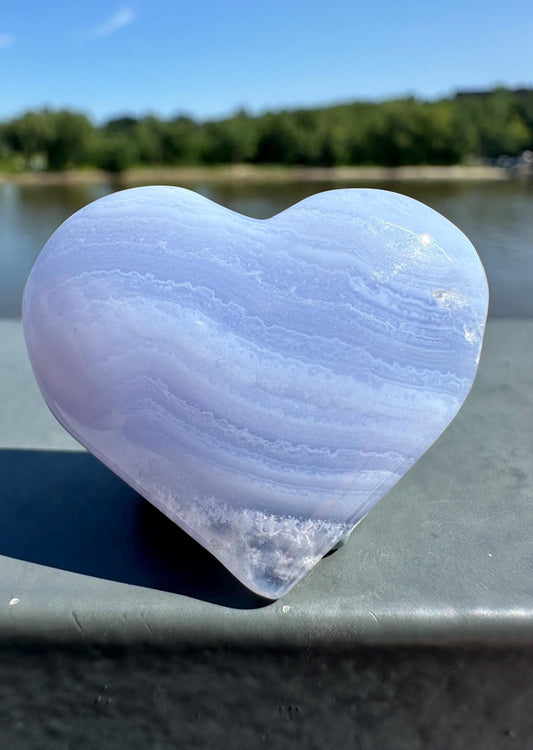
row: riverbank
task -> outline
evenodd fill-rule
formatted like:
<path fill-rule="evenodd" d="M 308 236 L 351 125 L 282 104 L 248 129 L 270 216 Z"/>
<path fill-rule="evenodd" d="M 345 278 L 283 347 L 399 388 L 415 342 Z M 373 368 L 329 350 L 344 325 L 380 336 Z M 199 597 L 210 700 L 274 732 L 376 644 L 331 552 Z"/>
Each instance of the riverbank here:
<path fill-rule="evenodd" d="M 206 182 L 244 182 L 261 184 L 271 182 L 346 182 L 419 181 L 504 181 L 510 178 L 510 172 L 503 167 L 481 165 L 469 166 L 462 165 L 448 166 L 409 166 L 388 168 L 371 166 L 315 167 L 262 166 L 243 164 L 233 164 L 213 167 L 204 166 L 190 167 L 146 167 L 131 169 L 119 174 L 110 174 L 100 170 L 86 169 L 57 172 L 42 172 L 0 173 L 0 184 L 8 182 L 17 184 L 42 186 L 55 185 L 92 184 L 112 181 L 124 187 L 145 184 L 176 184 Z"/>

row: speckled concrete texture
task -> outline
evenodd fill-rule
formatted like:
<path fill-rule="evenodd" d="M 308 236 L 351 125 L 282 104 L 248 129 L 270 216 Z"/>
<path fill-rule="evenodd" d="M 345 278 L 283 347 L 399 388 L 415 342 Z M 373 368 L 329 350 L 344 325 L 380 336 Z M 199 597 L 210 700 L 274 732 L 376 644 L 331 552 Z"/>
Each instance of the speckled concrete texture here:
<path fill-rule="evenodd" d="M 349 653 L 309 650 L 191 650 L 172 652 L 133 649 L 128 651 L 10 649 L 0 651 L 0 733 L 3 747 L 13 750 L 36 748 L 72 749 L 115 748 L 166 750 L 172 748 L 294 748 L 318 750 L 348 747 L 352 750 L 440 750 L 529 748 L 533 734 L 533 651 L 493 650 L 364 649 Z"/>

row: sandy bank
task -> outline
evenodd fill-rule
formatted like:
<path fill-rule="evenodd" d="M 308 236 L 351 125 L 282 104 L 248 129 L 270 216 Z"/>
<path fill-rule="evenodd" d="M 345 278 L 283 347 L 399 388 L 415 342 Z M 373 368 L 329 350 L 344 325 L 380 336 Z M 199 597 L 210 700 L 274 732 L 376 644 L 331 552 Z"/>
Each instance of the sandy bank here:
<path fill-rule="evenodd" d="M 16 174 L 0 174 L 0 181 L 26 185 L 59 185 L 97 183 L 115 181 L 121 186 L 166 183 L 222 182 L 233 181 L 254 183 L 275 182 L 345 182 L 400 181 L 445 181 L 476 180 L 489 181 L 510 179 L 508 171 L 500 167 L 486 166 L 411 166 L 391 168 L 377 167 L 299 167 L 236 165 L 227 165 L 218 167 L 151 167 L 130 169 L 119 175 L 111 175 L 99 170 L 69 170 L 62 172 L 28 172 Z"/>

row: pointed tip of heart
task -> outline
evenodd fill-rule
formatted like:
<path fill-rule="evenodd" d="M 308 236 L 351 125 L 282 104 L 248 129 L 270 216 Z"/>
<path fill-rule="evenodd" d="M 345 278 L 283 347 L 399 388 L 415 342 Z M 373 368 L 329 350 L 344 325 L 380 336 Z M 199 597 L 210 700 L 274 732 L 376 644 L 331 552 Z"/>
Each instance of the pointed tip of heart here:
<path fill-rule="evenodd" d="M 181 506 L 175 520 L 214 555 L 221 562 L 249 589 L 263 597 L 272 600 L 278 599 L 288 592 L 335 544 L 348 530 L 345 524 L 330 520 L 317 518 L 304 518 L 291 515 L 283 515 L 250 508 L 233 508 L 212 498 L 208 501 Z M 173 517 L 167 505 L 165 512 Z"/>

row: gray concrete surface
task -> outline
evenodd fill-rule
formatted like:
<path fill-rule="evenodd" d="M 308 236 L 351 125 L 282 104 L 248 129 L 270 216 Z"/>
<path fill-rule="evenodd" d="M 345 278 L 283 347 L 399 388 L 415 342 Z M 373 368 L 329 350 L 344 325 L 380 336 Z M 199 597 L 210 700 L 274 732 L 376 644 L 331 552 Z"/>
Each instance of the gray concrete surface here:
<path fill-rule="evenodd" d="M 461 413 L 435 445 L 359 525 L 346 547 L 326 558 L 282 600 L 267 604 L 245 590 L 220 564 L 89 455 L 81 451 L 48 412 L 34 382 L 24 350 L 20 321 L 0 321 L 0 469 L 2 473 L 0 512 L 0 639 L 54 644 L 153 645 L 160 647 L 354 647 L 364 645 L 436 644 L 441 645 L 533 644 L 533 321 L 489 320 L 479 376 Z"/>
<path fill-rule="evenodd" d="M 290 750 L 507 750 L 527 750 L 532 747 L 533 654 L 513 650 L 365 649 L 347 653 L 331 651 L 199 650 L 165 652 L 132 649 L 104 651 L 35 648 L 22 651 L 0 651 L 0 732 L 5 750 L 134 750 L 170 750 L 195 748 L 253 750 L 258 748 Z"/>

